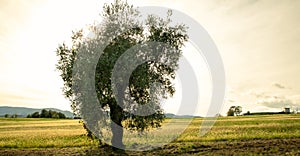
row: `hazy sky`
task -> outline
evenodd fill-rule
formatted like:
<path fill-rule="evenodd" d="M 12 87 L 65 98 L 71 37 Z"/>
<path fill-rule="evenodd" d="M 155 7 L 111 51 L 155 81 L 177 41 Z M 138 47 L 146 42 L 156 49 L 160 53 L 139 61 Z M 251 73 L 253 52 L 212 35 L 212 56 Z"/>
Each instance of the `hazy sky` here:
<path fill-rule="evenodd" d="M 209 1 L 205 0 L 167 0 L 163 1 L 154 0 L 142 1 L 128 1 L 137 6 L 143 6 L 152 5 L 169 7 L 183 12 L 195 19 L 206 29 L 215 42 L 223 59 L 226 73 L 226 98 L 222 112 L 224 115 L 231 105 L 241 105 L 244 111 L 280 111 L 284 106 L 300 107 L 300 52 L 300 1 L 294 0 L 216 0 Z M 69 103 L 62 95 L 61 89 L 62 83 L 59 73 L 55 71 L 56 57 L 55 50 L 58 44 L 68 40 L 72 30 L 83 27 L 98 19 L 104 1 L 96 0 L 87 1 L 65 0 L 56 1 L 50 0 L 0 0 L 0 75 L 0 105 L 35 107 L 43 108 L 48 107 L 53 107 L 70 110 Z M 198 72 L 200 91 L 204 98 L 201 103 L 201 107 L 196 113 L 203 116 L 209 102 L 210 83 L 208 73 L 203 60 L 200 56 L 195 63 L 195 58 L 190 60 Z M 187 59 L 192 58 L 190 52 L 195 50 L 189 45 L 185 50 Z M 173 106 L 165 106 L 167 111 L 176 113 Z"/>

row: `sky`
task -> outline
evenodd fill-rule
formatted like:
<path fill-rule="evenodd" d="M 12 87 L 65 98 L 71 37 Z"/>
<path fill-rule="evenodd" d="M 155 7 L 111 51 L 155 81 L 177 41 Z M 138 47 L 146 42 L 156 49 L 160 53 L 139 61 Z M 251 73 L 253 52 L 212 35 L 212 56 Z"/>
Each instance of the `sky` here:
<path fill-rule="evenodd" d="M 211 36 L 217 46 L 223 61 L 226 77 L 226 95 L 221 114 L 225 115 L 230 106 L 238 105 L 243 107 L 243 112 L 280 111 L 285 107 L 300 108 L 300 55 L 300 9 L 300 1 L 290 0 L 214 0 L 210 1 L 202 0 L 167 0 L 163 1 L 153 0 L 142 0 L 138 1 L 128 0 L 128 2 L 136 6 L 162 6 L 181 11 L 199 22 Z M 14 106 L 40 108 L 47 108 L 52 107 L 70 111 L 70 103 L 64 97 L 61 90 L 63 83 L 55 66 L 57 59 L 55 51 L 60 43 L 69 41 L 72 30 L 79 29 L 98 20 L 103 4 L 112 1 L 91 0 L 87 1 L 81 0 L 63 0 L 59 1 L 51 0 L 0 0 L 0 106 Z M 193 66 L 198 84 L 199 94 L 195 94 L 200 100 L 195 114 L 204 116 L 209 106 L 211 92 L 211 84 L 209 72 L 204 58 L 196 54 L 197 50 L 188 42 L 183 51 L 184 58 Z M 178 89 L 175 97 L 164 104 L 166 112 L 176 113 L 181 105 L 182 91 Z M 184 59 L 181 59 L 179 70 L 185 70 Z M 176 80 L 176 88 L 182 87 L 180 78 Z"/>

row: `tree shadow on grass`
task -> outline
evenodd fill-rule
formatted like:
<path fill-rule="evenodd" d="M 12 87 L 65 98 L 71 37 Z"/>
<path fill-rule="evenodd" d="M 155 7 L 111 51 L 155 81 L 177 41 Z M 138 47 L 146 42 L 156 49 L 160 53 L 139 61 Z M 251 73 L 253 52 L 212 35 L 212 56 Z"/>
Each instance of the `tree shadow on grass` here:
<path fill-rule="evenodd" d="M 127 151 L 113 147 L 109 145 L 102 145 L 97 148 L 87 149 L 85 150 L 85 154 L 83 155 L 92 156 L 96 156 L 111 155 L 126 156 L 130 155 Z"/>

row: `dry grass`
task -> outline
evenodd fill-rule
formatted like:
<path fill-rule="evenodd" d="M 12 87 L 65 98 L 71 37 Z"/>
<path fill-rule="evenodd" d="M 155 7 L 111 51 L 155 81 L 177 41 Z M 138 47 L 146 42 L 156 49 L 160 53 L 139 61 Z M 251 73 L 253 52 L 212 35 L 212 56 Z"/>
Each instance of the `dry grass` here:
<path fill-rule="evenodd" d="M 61 148 L 66 147 L 73 147 L 92 146 L 96 143 L 86 138 L 85 131 L 82 127 L 78 120 L 66 120 L 44 119 L 0 119 L 0 148 L 40 148 L 57 147 Z"/>
<path fill-rule="evenodd" d="M 145 135 L 147 139 L 141 139 L 141 136 L 135 132 L 125 132 L 124 143 L 129 146 L 136 146 L 137 143 L 142 144 L 146 143 L 151 144 L 162 145 L 167 143 L 171 140 L 171 144 L 165 146 L 165 152 L 187 152 L 196 151 L 203 148 L 202 151 L 211 150 L 216 146 L 222 149 L 233 143 L 233 146 L 245 146 L 245 148 L 257 142 L 262 145 L 253 145 L 253 150 L 255 151 L 256 146 L 263 152 L 264 143 L 270 143 L 275 142 L 273 147 L 271 145 L 269 151 L 277 152 L 277 143 L 282 149 L 292 139 L 297 145 L 300 139 L 300 115 L 267 115 L 265 116 L 223 117 L 219 118 L 212 129 L 205 136 L 199 137 L 199 129 L 203 119 L 199 118 L 194 119 L 188 126 L 189 119 L 179 119 L 173 120 L 167 119 L 166 121 L 169 125 L 157 130 L 154 130 Z M 30 149 L 34 148 L 39 150 L 47 148 L 64 149 L 69 152 L 76 148 L 93 148 L 97 147 L 97 142 L 87 139 L 85 135 L 85 131 L 82 126 L 77 120 L 35 119 L 8 119 L 0 118 L 0 148 L 5 149 Z M 291 142 L 291 148 L 298 147 Z M 297 149 L 293 149 L 292 153 L 298 153 Z M 180 134 L 178 138 L 173 137 Z M 286 140 L 284 141 L 275 141 L 277 140 Z M 184 128 L 186 124 L 188 127 Z M 158 151 L 153 152 L 157 154 Z"/>

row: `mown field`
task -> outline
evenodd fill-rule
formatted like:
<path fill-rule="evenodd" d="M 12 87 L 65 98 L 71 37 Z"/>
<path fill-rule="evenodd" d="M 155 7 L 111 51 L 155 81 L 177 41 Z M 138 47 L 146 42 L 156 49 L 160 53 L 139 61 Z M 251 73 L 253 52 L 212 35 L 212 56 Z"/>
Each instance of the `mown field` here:
<path fill-rule="evenodd" d="M 108 155 L 112 154 L 133 155 L 221 155 L 300 155 L 300 115 L 268 115 L 264 116 L 251 116 L 229 117 L 223 117 L 219 118 L 212 129 L 205 135 L 199 138 L 199 127 L 203 119 L 198 118 L 194 119 L 189 126 L 179 137 L 170 143 L 160 148 L 148 151 L 135 152 L 131 151 L 125 151 L 125 153 L 121 153 L 114 151 L 109 147 L 98 147 L 98 142 L 86 138 L 84 130 L 78 120 L 66 119 L 56 120 L 58 119 L 32 119 L 22 118 L 16 119 L 4 118 L 0 118 L 0 155 Z M 124 141 L 130 142 L 133 146 L 136 138 L 124 138 Z M 178 125 L 174 125 L 169 131 L 174 131 Z M 177 119 L 183 123 L 188 119 Z M 164 134 L 160 134 L 160 138 L 164 137 Z"/>

